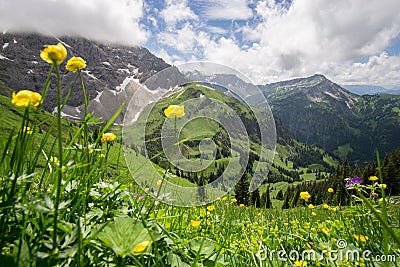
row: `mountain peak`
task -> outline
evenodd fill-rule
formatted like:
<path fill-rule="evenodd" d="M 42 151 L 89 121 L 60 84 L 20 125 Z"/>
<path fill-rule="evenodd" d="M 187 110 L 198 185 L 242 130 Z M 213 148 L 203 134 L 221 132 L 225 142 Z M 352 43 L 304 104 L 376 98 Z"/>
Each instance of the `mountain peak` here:
<path fill-rule="evenodd" d="M 329 80 L 322 74 L 317 74 L 319 73 L 315 74 L 307 78 L 314 79 L 324 79 Z"/>

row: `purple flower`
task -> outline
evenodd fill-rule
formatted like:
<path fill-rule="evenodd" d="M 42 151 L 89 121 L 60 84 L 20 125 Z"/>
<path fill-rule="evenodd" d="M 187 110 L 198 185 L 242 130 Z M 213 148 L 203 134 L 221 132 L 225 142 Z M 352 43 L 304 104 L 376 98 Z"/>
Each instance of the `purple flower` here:
<path fill-rule="evenodd" d="M 142 199 L 146 196 L 143 194 L 138 198 Z"/>
<path fill-rule="evenodd" d="M 357 184 L 361 184 L 363 182 L 361 178 L 357 177 L 353 177 L 355 178 L 350 178 L 350 179 L 345 185 L 345 187 L 348 187 L 353 186 Z"/>
<path fill-rule="evenodd" d="M 134 192 L 133 197 L 137 198 L 135 197 L 138 197 L 138 195 L 139 194 L 135 193 Z"/>

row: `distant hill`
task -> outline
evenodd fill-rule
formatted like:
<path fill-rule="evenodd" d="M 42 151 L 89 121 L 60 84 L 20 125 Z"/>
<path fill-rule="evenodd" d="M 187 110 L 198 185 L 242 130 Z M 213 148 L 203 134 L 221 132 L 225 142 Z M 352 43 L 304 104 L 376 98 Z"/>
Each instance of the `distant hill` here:
<path fill-rule="evenodd" d="M 400 95 L 400 88 L 394 88 L 388 89 L 384 87 L 379 86 L 363 85 L 342 85 L 342 87 L 353 93 L 360 95 L 364 95 L 383 94 L 387 94 Z"/>
<path fill-rule="evenodd" d="M 266 96 L 274 114 L 281 119 L 282 123 L 296 139 L 308 144 L 318 144 L 341 158 L 348 158 L 353 161 L 363 162 L 374 159 L 374 150 L 377 149 L 384 154 L 400 146 L 400 96 L 384 94 L 360 96 L 352 93 L 331 81 L 322 75 L 315 75 L 310 77 L 286 81 L 259 86 Z"/>

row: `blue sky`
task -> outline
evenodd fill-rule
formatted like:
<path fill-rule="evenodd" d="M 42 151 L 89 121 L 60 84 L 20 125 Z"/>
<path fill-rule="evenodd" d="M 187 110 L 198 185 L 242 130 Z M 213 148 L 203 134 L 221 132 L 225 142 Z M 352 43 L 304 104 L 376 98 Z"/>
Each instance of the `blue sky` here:
<path fill-rule="evenodd" d="M 224 64 L 241 72 L 256 84 L 262 84 L 321 73 L 335 82 L 342 84 L 364 84 L 391 87 L 400 85 L 400 2 L 396 0 L 295 0 L 291 1 L 257 0 L 167 0 L 163 1 L 149 0 L 35 0 L 0 0 L 0 24 L 5 31 L 38 31 L 44 33 L 58 35 L 67 34 L 78 35 L 97 40 L 143 46 L 169 63 L 177 65 L 185 62 L 198 61 L 206 61 Z"/>

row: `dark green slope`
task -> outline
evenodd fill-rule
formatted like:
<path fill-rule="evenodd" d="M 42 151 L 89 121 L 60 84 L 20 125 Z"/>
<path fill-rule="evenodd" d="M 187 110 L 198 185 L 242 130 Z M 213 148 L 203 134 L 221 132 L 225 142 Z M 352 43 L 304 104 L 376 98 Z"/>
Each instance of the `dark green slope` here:
<path fill-rule="evenodd" d="M 302 142 L 309 144 L 316 144 L 341 158 L 347 158 L 352 161 L 365 162 L 373 159 L 375 148 L 382 152 L 386 153 L 400 146 L 400 117 L 399 113 L 400 101 L 400 96 L 390 95 L 359 96 L 351 93 L 321 75 L 315 75 L 311 77 L 271 84 L 260 87 L 266 96 L 274 114 L 281 119 L 282 123 L 295 138 Z"/>

